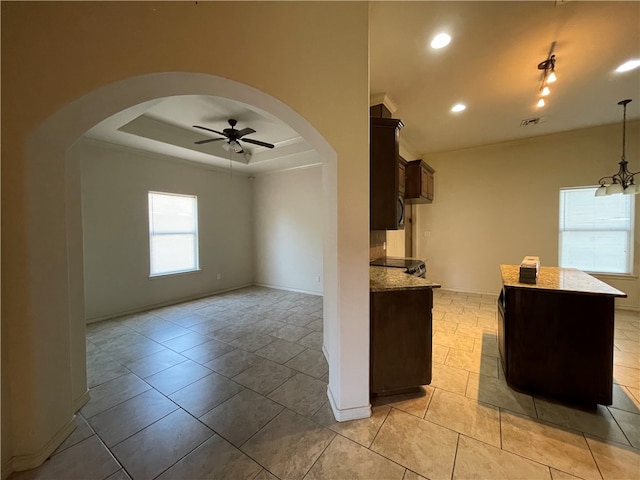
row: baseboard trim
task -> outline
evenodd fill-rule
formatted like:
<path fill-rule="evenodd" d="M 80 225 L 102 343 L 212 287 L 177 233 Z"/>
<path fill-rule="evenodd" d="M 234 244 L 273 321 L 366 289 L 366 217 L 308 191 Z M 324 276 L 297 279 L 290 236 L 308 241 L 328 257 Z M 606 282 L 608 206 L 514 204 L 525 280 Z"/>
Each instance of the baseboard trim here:
<path fill-rule="evenodd" d="M 60 430 L 56 433 L 52 439 L 48 442 L 37 452 L 31 455 L 22 455 L 12 457 L 2 468 L 2 479 L 4 480 L 12 473 L 19 471 L 27 470 L 35 468 L 45 462 L 77 427 L 76 418 L 74 414 L 70 421 Z"/>
<path fill-rule="evenodd" d="M 346 409 L 339 409 L 337 406 L 332 393 L 330 385 L 327 388 L 327 393 L 330 405 L 335 418 L 339 422 L 343 422 L 353 420 L 368 418 L 371 416 L 371 405 L 369 404 L 365 406 Z"/>
<path fill-rule="evenodd" d="M 200 299 L 245 288 L 254 286 L 254 284 L 250 283 L 206 293 L 190 296 L 150 305 L 144 306 L 130 310 L 112 313 L 96 317 L 87 318 L 86 321 L 87 324 L 113 319 L 128 315 L 140 313 L 159 308 L 175 305 L 186 302 Z"/>
<path fill-rule="evenodd" d="M 300 293 L 318 296 L 323 296 L 323 292 L 310 291 L 301 289 L 297 289 L 280 286 L 273 285 L 264 283 L 255 283 L 254 285 L 256 286 L 275 289 Z"/>
<path fill-rule="evenodd" d="M 90 392 L 88 388 L 79 398 L 75 400 L 73 406 L 73 410 L 74 412 L 78 412 L 90 399 Z"/>

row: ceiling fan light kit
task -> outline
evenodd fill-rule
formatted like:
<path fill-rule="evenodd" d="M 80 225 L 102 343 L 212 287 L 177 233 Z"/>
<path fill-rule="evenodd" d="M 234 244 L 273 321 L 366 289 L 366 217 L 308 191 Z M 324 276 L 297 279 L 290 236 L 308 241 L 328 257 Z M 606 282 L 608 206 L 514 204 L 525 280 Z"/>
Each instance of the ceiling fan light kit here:
<path fill-rule="evenodd" d="M 253 129 L 248 127 L 241 130 L 236 130 L 237 120 L 235 119 L 229 119 L 228 122 L 231 128 L 226 128 L 221 131 L 214 130 L 203 126 L 193 125 L 193 127 L 223 136 L 220 138 L 210 138 L 194 142 L 194 143 L 199 145 L 211 142 L 220 141 L 227 141 L 222 146 L 226 151 L 238 153 L 245 153 L 242 142 L 273 149 L 274 145 L 263 141 L 247 138 L 245 136 L 257 132 Z"/>
<path fill-rule="evenodd" d="M 619 101 L 618 104 L 623 106 L 623 123 L 622 146 L 622 154 L 618 172 L 613 175 L 600 178 L 599 183 L 600 187 L 595 191 L 595 196 L 601 196 L 621 193 L 628 194 L 640 194 L 640 185 L 635 183 L 635 175 L 640 172 L 629 172 L 627 164 L 625 152 L 626 136 L 626 106 L 633 100 L 629 99 Z"/>

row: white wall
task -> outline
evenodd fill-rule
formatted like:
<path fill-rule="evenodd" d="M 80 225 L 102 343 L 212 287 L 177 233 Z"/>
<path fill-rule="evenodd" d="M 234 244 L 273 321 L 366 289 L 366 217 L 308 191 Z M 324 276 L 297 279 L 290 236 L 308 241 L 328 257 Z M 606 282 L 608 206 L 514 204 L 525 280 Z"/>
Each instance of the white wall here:
<path fill-rule="evenodd" d="M 423 157 L 436 170 L 434 203 L 416 206 L 416 230 L 417 256 L 427 258 L 427 277 L 442 284 L 443 288 L 464 291 L 497 294 L 501 286 L 499 264 L 518 264 L 526 254 L 539 256 L 542 265 L 554 266 L 558 265 L 558 226 L 559 188 L 564 187 L 596 185 L 599 177 L 617 172 L 620 152 L 621 125 L 615 124 L 481 147 L 430 155 Z M 636 217 L 634 277 L 602 279 L 628 294 L 629 298 L 616 300 L 617 306 L 640 309 L 640 282 L 637 276 L 640 272 L 640 194 L 636 198 Z M 627 125 L 627 158 L 633 171 L 639 170 L 638 140 L 640 123 L 636 121 Z"/>
<path fill-rule="evenodd" d="M 322 166 L 318 165 L 313 167 L 278 172 L 257 176 L 254 180 L 254 200 L 253 207 L 254 219 L 255 275 L 255 284 L 318 294 L 322 294 L 323 255 L 322 251 L 323 223 Z"/>
<path fill-rule="evenodd" d="M 253 283 L 253 261 L 251 197 L 251 184 L 247 176 L 218 171 L 191 163 L 90 140 L 82 140 L 69 153 L 80 160 L 82 173 L 82 204 L 84 247 L 85 308 L 88 322 L 114 315 Z M 198 199 L 200 271 L 188 273 L 149 278 L 148 196 L 149 191 L 196 195 Z"/>

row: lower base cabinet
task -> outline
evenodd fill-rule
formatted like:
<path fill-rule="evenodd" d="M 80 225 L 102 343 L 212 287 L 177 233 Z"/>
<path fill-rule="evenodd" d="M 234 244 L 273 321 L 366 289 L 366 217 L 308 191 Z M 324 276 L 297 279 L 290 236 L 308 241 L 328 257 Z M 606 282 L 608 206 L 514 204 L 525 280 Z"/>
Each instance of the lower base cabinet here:
<path fill-rule="evenodd" d="M 420 385 L 425 385 L 431 383 L 432 359 L 432 317 L 433 295 L 431 288 L 420 289 L 371 292 L 370 297 L 370 391 L 372 396 L 389 395 L 417 390 Z"/>

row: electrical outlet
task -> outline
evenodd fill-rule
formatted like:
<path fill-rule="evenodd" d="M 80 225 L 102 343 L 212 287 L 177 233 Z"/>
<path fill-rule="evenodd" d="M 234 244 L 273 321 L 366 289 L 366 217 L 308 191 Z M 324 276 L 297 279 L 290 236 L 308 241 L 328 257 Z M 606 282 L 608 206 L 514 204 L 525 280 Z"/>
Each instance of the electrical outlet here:
<path fill-rule="evenodd" d="M 383 250 L 386 250 L 386 242 L 387 241 L 383 242 Z"/>
<path fill-rule="evenodd" d="M 220 280 L 221 279 L 221 275 L 219 272 L 217 275 L 217 280 Z"/>
<path fill-rule="evenodd" d="M 317 275 L 316 278 L 316 282 L 320 282 L 321 280 L 321 279 L 320 275 Z"/>
<path fill-rule="evenodd" d="M 424 237 L 427 238 L 431 237 L 431 232 L 429 231 L 425 231 L 424 233 Z"/>

